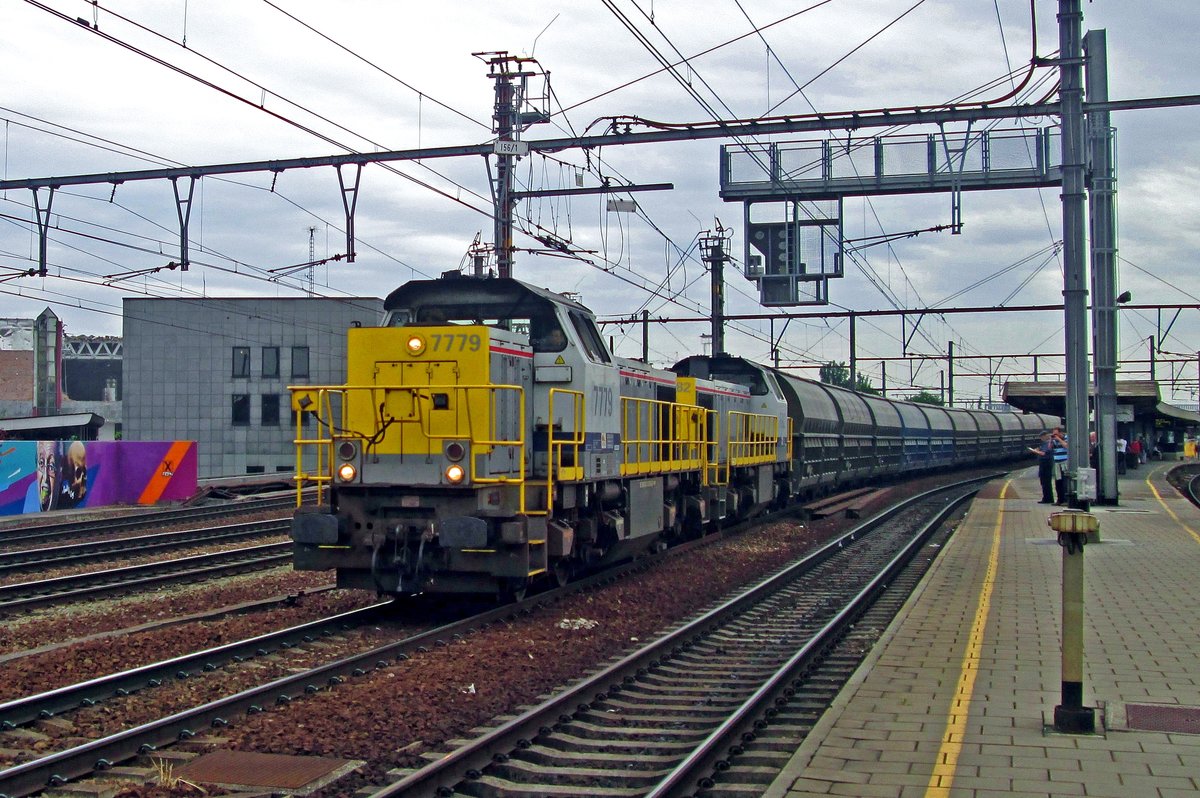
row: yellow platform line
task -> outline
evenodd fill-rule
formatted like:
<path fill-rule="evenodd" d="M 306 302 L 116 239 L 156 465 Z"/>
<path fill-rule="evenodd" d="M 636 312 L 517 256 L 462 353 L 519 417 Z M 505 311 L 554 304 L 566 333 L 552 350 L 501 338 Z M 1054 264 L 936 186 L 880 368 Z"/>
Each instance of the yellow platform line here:
<path fill-rule="evenodd" d="M 1200 535 L 1190 526 L 1183 521 L 1168 505 L 1152 483 L 1149 475 L 1145 481 L 1155 497 L 1170 517 L 1198 543 L 1200 543 Z"/>
<path fill-rule="evenodd" d="M 980 591 L 978 605 L 965 651 L 961 663 L 959 680 L 952 699 L 941 744 L 925 793 L 928 798 L 948 798 L 953 782 L 958 759 L 961 754 L 973 690 L 979 668 L 984 633 L 997 574 L 1003 516 L 1002 508 L 998 507 L 987 568 Z M 1005 499 L 1011 480 L 1007 480 L 1001 490 L 999 497 L 1002 503 Z"/>

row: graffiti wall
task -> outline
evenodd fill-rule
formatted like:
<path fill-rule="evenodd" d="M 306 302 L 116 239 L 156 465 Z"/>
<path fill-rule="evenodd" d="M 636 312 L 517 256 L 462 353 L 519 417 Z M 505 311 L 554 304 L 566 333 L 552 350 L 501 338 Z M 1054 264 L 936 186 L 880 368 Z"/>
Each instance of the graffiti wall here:
<path fill-rule="evenodd" d="M 58 509 L 180 501 L 193 495 L 197 489 L 196 443 L 191 441 L 140 442 L 128 441 L 0 441 L 0 515 L 34 513 Z"/>

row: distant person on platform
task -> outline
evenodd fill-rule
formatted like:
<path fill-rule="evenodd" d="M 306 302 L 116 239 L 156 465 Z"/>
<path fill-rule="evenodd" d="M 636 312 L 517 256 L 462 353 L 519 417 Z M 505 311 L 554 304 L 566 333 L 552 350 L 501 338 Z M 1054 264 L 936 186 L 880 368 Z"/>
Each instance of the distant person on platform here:
<path fill-rule="evenodd" d="M 1144 434 L 1139 434 L 1138 439 L 1140 446 L 1140 462 L 1143 464 L 1147 464 L 1149 459 L 1149 444 Z"/>
<path fill-rule="evenodd" d="M 1117 459 L 1116 463 L 1118 476 L 1126 474 L 1126 459 L 1127 443 L 1126 439 L 1118 435 L 1116 442 Z"/>
<path fill-rule="evenodd" d="M 1054 449 L 1051 440 L 1051 433 L 1048 431 L 1041 433 L 1039 446 L 1027 448 L 1030 452 L 1038 457 L 1038 476 L 1042 493 L 1041 504 L 1053 504 Z"/>
<path fill-rule="evenodd" d="M 1136 437 L 1128 443 L 1127 461 L 1130 468 L 1137 469 L 1141 461 L 1142 446 L 1140 438 Z"/>

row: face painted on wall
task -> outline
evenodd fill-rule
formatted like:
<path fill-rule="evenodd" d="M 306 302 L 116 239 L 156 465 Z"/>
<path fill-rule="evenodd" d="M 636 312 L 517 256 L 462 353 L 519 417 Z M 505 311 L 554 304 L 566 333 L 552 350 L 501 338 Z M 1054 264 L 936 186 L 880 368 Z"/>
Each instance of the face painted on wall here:
<path fill-rule="evenodd" d="M 64 459 L 62 477 L 63 485 L 60 506 L 74 507 L 82 503 L 86 495 L 87 487 L 86 452 L 84 444 L 80 441 L 74 441 L 69 446 Z"/>
<path fill-rule="evenodd" d="M 56 442 L 41 441 L 37 442 L 37 476 L 40 505 L 43 511 L 53 509 L 57 506 L 59 481 L 59 463 L 57 446 Z"/>

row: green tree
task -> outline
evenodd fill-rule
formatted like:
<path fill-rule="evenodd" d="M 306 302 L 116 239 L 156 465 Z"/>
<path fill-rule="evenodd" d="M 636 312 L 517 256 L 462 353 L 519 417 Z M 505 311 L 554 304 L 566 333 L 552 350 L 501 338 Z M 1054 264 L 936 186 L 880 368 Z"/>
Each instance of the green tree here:
<path fill-rule="evenodd" d="M 851 388 L 850 373 L 845 363 L 830 361 L 820 367 L 820 382 L 844 388 Z M 869 379 L 860 373 L 855 376 L 854 391 L 875 395 L 880 393 L 871 383 Z"/>
<path fill-rule="evenodd" d="M 831 361 L 821 366 L 820 371 L 820 381 L 824 383 L 842 387 L 849 387 L 849 371 L 844 362 L 837 362 Z"/>
<path fill-rule="evenodd" d="M 923 390 L 916 394 L 906 398 L 908 401 L 939 406 L 943 406 L 944 402 L 940 394 L 927 390 Z"/>
<path fill-rule="evenodd" d="M 861 374 L 857 374 L 856 381 L 855 390 L 860 393 L 875 395 L 880 395 L 880 391 L 874 387 L 868 378 Z"/>

